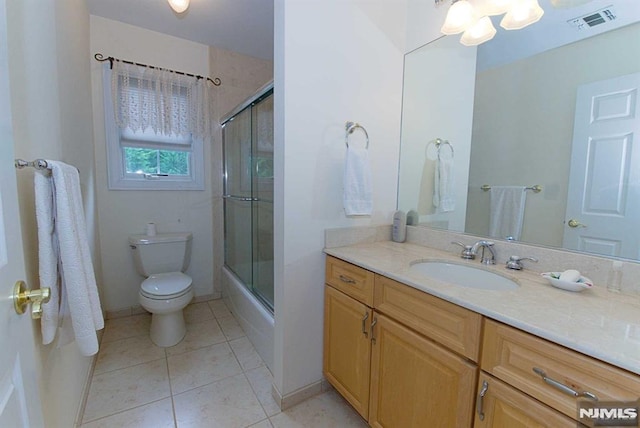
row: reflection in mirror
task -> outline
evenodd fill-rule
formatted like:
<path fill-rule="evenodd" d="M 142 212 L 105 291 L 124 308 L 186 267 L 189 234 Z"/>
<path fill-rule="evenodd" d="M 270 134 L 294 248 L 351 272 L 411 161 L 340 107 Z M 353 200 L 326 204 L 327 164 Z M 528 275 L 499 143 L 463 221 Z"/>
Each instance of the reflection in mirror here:
<path fill-rule="evenodd" d="M 486 51 L 462 46 L 455 37 L 444 37 L 406 55 L 398 199 L 398 208 L 405 211 L 418 210 L 421 225 L 503 239 L 510 237 L 524 242 L 625 258 L 640 259 L 640 229 L 636 226 L 640 213 L 640 119 L 635 113 L 640 113 L 640 23 L 635 23 L 507 63 L 488 47 Z M 455 202 L 452 210 L 443 210 L 432 202 L 441 197 L 443 179 L 448 181 Z M 438 138 L 449 141 L 455 150 L 454 159 L 431 143 Z M 540 184 L 542 191 L 537 193 L 523 188 Z M 487 184 L 492 190 L 481 190 Z"/>

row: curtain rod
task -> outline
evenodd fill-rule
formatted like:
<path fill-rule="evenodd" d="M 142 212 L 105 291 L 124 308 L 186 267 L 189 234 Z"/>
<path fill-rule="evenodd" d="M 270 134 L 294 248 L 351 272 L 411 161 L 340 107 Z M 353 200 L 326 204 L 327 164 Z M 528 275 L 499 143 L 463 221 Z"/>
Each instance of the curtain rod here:
<path fill-rule="evenodd" d="M 102 62 L 109 61 L 111 70 L 113 67 L 113 62 L 117 60 L 125 63 L 148 68 L 154 69 L 163 70 L 163 68 L 158 67 L 140 63 L 129 61 L 115 58 L 111 56 L 105 58 L 102 53 L 97 53 L 93 56 L 97 61 Z M 167 69 L 165 69 L 173 72 L 177 74 L 193 77 L 200 79 L 204 79 L 204 76 L 178 71 Z M 211 79 L 210 77 L 206 77 L 207 81 L 211 82 L 214 86 L 221 86 L 221 80 L 218 78 Z"/>

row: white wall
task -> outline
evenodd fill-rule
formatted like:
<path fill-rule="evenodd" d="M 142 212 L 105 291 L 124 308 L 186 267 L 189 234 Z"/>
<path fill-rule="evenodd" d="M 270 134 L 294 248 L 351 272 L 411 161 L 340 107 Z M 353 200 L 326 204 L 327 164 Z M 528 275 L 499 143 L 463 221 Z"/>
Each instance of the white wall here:
<path fill-rule="evenodd" d="M 91 110 L 89 60 L 89 17 L 84 0 L 70 0 L 62 2 L 53 0 L 26 0 L 7 2 L 11 94 L 16 156 L 30 160 L 36 158 L 58 159 L 77 166 L 79 170 L 90 242 L 98 284 L 101 282 L 96 221 Z M 83 396 L 83 391 L 92 359 L 81 356 L 74 342 L 58 349 L 54 345 L 42 346 L 39 322 L 33 322 L 40 364 L 38 368 L 45 421 L 49 427 L 72 427 Z M 19 196 L 28 284 L 38 288 L 38 268 L 32 168 L 17 172 L 19 187 Z"/>
<path fill-rule="evenodd" d="M 389 223 L 396 206 L 397 172 L 399 145 L 406 2 L 338 0 L 319 1 L 277 0 L 275 7 L 275 208 L 275 349 L 274 384 L 283 397 L 321 380 L 322 376 L 322 342 L 324 257 L 322 252 L 325 228 Z M 342 176 L 346 149 L 344 142 L 346 121 L 357 121 L 367 128 L 370 139 L 369 154 L 373 171 L 373 215 L 359 218 L 347 218 L 342 207 Z"/>

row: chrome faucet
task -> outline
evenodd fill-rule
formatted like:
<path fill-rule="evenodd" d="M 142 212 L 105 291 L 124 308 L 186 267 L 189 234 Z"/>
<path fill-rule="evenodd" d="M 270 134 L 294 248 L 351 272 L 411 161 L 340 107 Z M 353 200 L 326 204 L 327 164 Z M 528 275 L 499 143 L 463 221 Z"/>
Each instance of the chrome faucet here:
<path fill-rule="evenodd" d="M 496 256 L 494 248 L 494 243 L 489 241 L 483 240 L 479 240 L 471 247 L 470 251 L 473 255 L 477 255 L 478 249 L 482 248 L 481 260 L 479 261 L 483 264 L 491 265 L 495 264 L 495 256 Z M 485 249 L 489 249 L 489 254 L 490 255 L 486 256 Z"/>

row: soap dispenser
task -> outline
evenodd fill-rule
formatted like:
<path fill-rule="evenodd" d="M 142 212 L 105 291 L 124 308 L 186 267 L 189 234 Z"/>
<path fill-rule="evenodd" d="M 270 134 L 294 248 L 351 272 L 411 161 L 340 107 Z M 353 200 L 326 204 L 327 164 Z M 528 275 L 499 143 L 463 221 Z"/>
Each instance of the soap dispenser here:
<path fill-rule="evenodd" d="M 406 238 L 406 222 L 407 218 L 406 215 L 403 211 L 399 210 L 394 213 L 393 217 L 392 236 L 392 240 L 395 242 L 404 242 Z"/>

